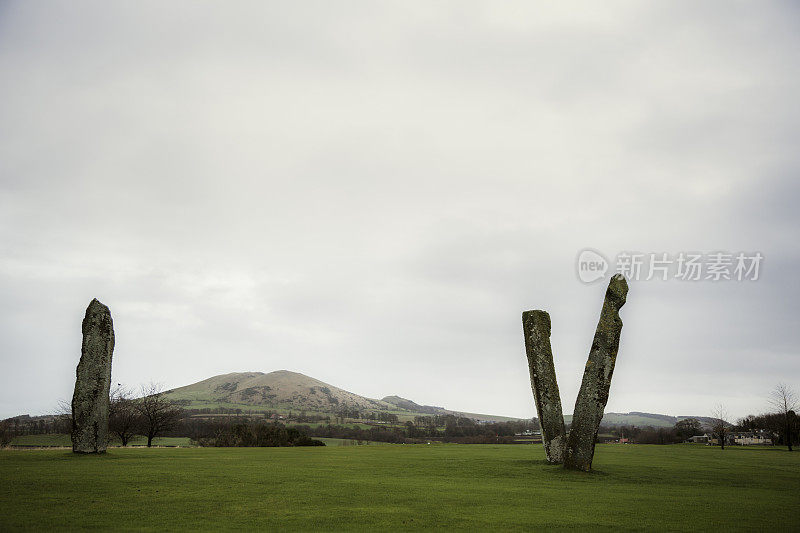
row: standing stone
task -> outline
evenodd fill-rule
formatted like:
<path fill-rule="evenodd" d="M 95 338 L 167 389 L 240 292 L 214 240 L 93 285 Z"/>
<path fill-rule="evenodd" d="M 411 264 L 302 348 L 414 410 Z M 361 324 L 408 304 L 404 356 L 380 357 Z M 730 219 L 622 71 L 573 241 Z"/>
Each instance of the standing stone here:
<path fill-rule="evenodd" d="M 76 380 L 72 404 L 72 433 L 73 453 L 104 453 L 107 446 L 112 356 L 115 342 L 111 315 L 108 307 L 93 298 L 87 309 L 82 325 L 83 338 L 80 361 L 76 371 Z"/>
<path fill-rule="evenodd" d="M 551 464 L 563 464 L 566 442 L 566 435 L 562 412 L 562 408 L 553 360 L 550 340 L 551 328 L 550 316 L 547 312 L 539 310 L 523 312 L 522 318 L 525 343 L 532 389 L 541 428 L 543 442 L 547 459 Z"/>
<path fill-rule="evenodd" d="M 612 277 L 607 289 L 603 306 L 585 370 L 581 387 L 577 398 L 568 439 L 565 461 L 566 468 L 590 471 L 594 453 L 596 437 L 608 398 L 611 380 L 618 351 L 622 322 L 619 316 L 619 309 L 625 304 L 628 286 L 624 277 L 618 274 Z"/>

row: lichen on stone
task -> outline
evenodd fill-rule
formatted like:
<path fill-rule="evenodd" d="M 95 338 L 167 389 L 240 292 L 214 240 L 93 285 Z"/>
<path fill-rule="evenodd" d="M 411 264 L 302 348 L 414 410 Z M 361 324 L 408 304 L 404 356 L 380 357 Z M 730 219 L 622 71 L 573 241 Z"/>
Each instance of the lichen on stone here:
<path fill-rule="evenodd" d="M 106 451 L 108 436 L 109 396 L 111 380 L 111 366 L 115 340 L 111 315 L 108 308 L 94 298 L 87 308 L 82 325 L 83 336 L 80 360 L 76 370 L 76 380 L 72 403 L 72 431 L 71 435 L 74 453 L 102 453 Z"/>

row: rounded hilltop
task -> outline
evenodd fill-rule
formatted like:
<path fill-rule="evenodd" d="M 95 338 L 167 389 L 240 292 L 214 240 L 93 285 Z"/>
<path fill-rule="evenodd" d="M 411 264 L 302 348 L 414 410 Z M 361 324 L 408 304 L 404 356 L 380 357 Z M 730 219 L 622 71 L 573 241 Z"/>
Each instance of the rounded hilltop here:
<path fill-rule="evenodd" d="M 329 413 L 346 406 L 364 410 L 379 410 L 396 409 L 396 407 L 386 402 L 363 397 L 300 373 L 283 369 L 267 373 L 259 372 L 236 372 L 214 376 L 196 383 L 168 391 L 167 396 L 171 399 L 191 408 L 218 407 L 231 407 L 267 409 L 287 409 L 313 411 Z"/>

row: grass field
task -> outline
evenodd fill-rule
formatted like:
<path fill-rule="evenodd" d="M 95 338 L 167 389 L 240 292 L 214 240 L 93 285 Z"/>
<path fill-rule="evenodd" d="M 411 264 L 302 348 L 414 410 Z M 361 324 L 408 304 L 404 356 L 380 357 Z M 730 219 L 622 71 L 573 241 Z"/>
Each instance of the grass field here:
<path fill-rule="evenodd" d="M 388 443 L 383 442 L 367 441 L 359 441 L 351 439 L 334 438 L 318 437 L 311 437 L 317 440 L 324 442 L 328 446 L 343 446 L 366 445 L 391 445 Z"/>
<path fill-rule="evenodd" d="M 41 434 L 37 435 L 24 435 L 15 437 L 11 442 L 12 446 L 67 447 L 71 447 L 72 445 L 70 436 L 66 434 Z M 187 437 L 156 437 L 153 441 L 154 446 L 191 446 L 191 439 Z M 147 441 L 145 437 L 137 436 L 129 441 L 129 445 L 136 446 L 141 446 L 146 445 Z M 112 440 L 110 446 L 118 446 L 122 443 L 117 440 Z"/>
<path fill-rule="evenodd" d="M 598 445 L 595 461 L 596 473 L 571 472 L 545 464 L 541 445 L 390 445 L 305 448 L 204 448 L 114 449 L 102 456 L 79 456 L 63 450 L 0 450 L 0 530 L 85 529 L 123 530 L 238 529 L 302 530 L 405 529 L 503 529 L 520 530 L 564 528 L 688 530 L 797 530 L 800 526 L 800 453 L 766 448 L 714 448 L 686 445 L 660 446 Z"/>

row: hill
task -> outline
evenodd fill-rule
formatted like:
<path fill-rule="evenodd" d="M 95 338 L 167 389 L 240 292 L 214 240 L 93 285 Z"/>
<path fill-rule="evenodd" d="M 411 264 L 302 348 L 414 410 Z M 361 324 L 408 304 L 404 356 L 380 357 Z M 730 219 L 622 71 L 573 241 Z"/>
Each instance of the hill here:
<path fill-rule="evenodd" d="M 511 417 L 454 411 L 439 407 L 421 405 L 399 396 L 388 396 L 380 400 L 364 397 L 300 373 L 283 370 L 268 373 L 256 372 L 233 373 L 215 376 L 193 384 L 170 390 L 165 393 L 167 398 L 189 409 L 226 408 L 258 411 L 295 412 L 305 411 L 310 414 L 336 415 L 344 410 L 353 410 L 373 412 L 385 411 L 400 415 L 408 420 L 416 416 L 451 414 L 486 421 L 508 421 L 517 419 Z"/>
<path fill-rule="evenodd" d="M 300 373 L 282 370 L 268 373 L 258 372 L 231 373 L 212 377 L 202 381 L 165 392 L 168 398 L 188 408 L 227 408 L 259 411 L 294 412 L 303 411 L 327 415 L 335 415 L 343 410 L 382 411 L 394 413 L 410 419 L 415 416 L 448 415 L 462 416 L 484 421 L 508 421 L 517 419 L 510 417 L 456 411 L 437 406 L 423 405 L 396 395 L 387 396 L 379 400 L 365 397 L 345 390 Z M 673 416 L 633 411 L 628 413 L 606 413 L 602 423 L 607 426 L 672 427 L 678 421 L 689 416 Z M 709 418 L 694 416 L 704 423 L 709 423 Z M 565 415 L 565 422 L 571 423 L 571 415 Z"/>
<path fill-rule="evenodd" d="M 258 372 L 233 373 L 215 376 L 194 384 L 167 391 L 166 395 L 170 399 L 192 408 L 236 406 L 241 408 L 272 409 L 277 410 L 288 409 L 327 413 L 334 413 L 344 408 L 364 410 L 392 410 L 394 406 L 385 402 L 366 398 L 302 374 L 285 370 L 266 373 Z"/>
<path fill-rule="evenodd" d="M 424 405 L 420 405 L 410 400 L 397 396 L 387 396 L 382 399 L 382 401 L 396 406 L 401 409 L 420 413 L 431 414 L 448 414 L 452 412 L 440 407 Z"/>
<path fill-rule="evenodd" d="M 711 425 L 712 421 L 709 417 L 697 416 L 675 416 L 633 411 L 628 413 L 605 413 L 602 421 L 602 425 L 607 426 L 628 426 L 645 427 L 650 426 L 656 428 L 672 428 L 678 421 L 689 418 L 696 418 L 705 426 Z M 564 415 L 565 423 L 571 423 L 572 415 Z"/>

